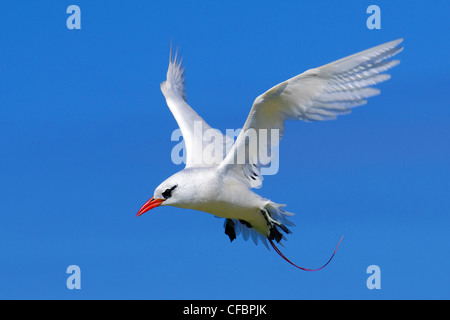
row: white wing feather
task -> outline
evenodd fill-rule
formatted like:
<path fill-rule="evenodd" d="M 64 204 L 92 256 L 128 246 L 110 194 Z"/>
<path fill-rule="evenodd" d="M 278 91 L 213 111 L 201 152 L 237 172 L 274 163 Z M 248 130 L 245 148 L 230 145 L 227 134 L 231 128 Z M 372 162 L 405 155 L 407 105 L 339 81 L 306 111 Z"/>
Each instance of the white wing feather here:
<path fill-rule="evenodd" d="M 256 98 L 244 126 L 233 147 L 220 166 L 252 188 L 258 188 L 262 186 L 261 166 L 259 154 L 265 154 L 279 143 L 279 138 L 273 145 L 269 138 L 267 144 L 259 144 L 256 150 L 248 147 L 248 141 L 245 137 L 245 133 L 250 129 L 254 129 L 258 135 L 260 129 L 278 129 L 280 140 L 285 130 L 284 124 L 286 120 L 317 121 L 335 119 L 337 115 L 350 113 L 351 108 L 365 104 L 367 98 L 378 94 L 380 90 L 370 87 L 391 78 L 384 72 L 398 64 L 399 60 L 387 60 L 401 51 L 404 47 L 398 46 L 404 39 L 398 39 L 349 56 L 318 68 L 312 69 L 279 84 Z M 237 155 L 244 149 L 247 156 L 245 163 L 241 164 L 236 164 Z"/>
<path fill-rule="evenodd" d="M 226 143 L 230 138 L 223 135 L 220 131 L 213 129 L 187 104 L 184 83 L 184 70 L 182 66 L 181 61 L 177 61 L 177 52 L 173 59 L 171 52 L 166 81 L 161 83 L 161 90 L 165 96 L 166 102 L 174 117 L 182 133 L 186 149 L 186 167 L 206 167 L 216 165 L 223 161 L 226 150 Z M 209 152 L 204 152 L 207 147 Z M 205 137 L 208 141 L 203 141 Z"/>

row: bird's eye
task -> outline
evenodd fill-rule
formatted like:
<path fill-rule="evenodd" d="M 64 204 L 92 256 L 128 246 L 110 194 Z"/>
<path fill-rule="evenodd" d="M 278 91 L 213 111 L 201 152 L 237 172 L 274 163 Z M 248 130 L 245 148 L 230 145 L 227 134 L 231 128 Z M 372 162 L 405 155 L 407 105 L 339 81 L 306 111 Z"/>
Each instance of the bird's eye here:
<path fill-rule="evenodd" d="M 162 194 L 162 196 L 166 199 L 170 198 L 171 196 L 171 191 L 173 190 L 169 189 L 166 189 Z"/>
<path fill-rule="evenodd" d="M 170 198 L 173 195 L 171 194 L 173 190 L 178 186 L 176 185 L 170 188 L 165 190 L 162 194 L 162 196 L 166 199 Z"/>

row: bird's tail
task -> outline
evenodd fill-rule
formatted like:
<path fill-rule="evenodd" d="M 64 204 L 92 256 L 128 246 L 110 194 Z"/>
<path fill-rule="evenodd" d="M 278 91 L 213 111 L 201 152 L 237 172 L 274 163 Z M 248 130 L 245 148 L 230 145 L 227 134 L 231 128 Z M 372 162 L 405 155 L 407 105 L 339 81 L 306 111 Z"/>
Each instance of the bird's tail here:
<path fill-rule="evenodd" d="M 289 263 L 298 268 L 305 271 L 316 271 L 320 270 L 329 264 L 333 258 L 343 238 L 343 235 L 333 253 L 327 262 L 323 265 L 317 269 L 313 269 L 301 267 L 295 264 L 288 259 L 284 255 L 275 244 L 273 240 L 275 240 L 282 245 L 281 240 L 286 240 L 285 236 L 280 232 L 280 229 L 286 233 L 290 233 L 290 231 L 285 225 L 291 226 L 295 224 L 290 221 L 286 216 L 291 216 L 295 214 L 283 210 L 284 205 L 283 205 L 270 202 L 263 208 L 267 211 L 268 215 L 266 218 L 271 225 L 267 239 L 271 245 L 274 250 L 285 260 Z"/>
<path fill-rule="evenodd" d="M 329 264 L 329 263 L 333 258 L 343 238 L 343 236 L 342 236 L 336 248 L 333 253 L 329 259 L 325 264 L 318 268 L 314 269 L 307 268 L 301 267 L 295 264 L 288 259 L 283 254 L 274 243 L 271 238 L 267 237 L 267 238 L 269 241 L 274 250 L 285 260 L 289 263 L 298 268 L 305 271 L 316 271 L 320 270 Z"/>
<path fill-rule="evenodd" d="M 295 224 L 286 217 L 291 216 L 295 213 L 288 212 L 281 209 L 287 205 L 282 204 L 278 204 L 270 201 L 264 206 L 264 210 L 266 213 L 266 219 L 271 225 L 269 232 L 269 238 L 273 240 L 274 238 L 279 244 L 281 240 L 286 240 L 285 236 L 279 231 L 282 231 L 287 234 L 292 232 L 285 226 L 295 226 Z"/>

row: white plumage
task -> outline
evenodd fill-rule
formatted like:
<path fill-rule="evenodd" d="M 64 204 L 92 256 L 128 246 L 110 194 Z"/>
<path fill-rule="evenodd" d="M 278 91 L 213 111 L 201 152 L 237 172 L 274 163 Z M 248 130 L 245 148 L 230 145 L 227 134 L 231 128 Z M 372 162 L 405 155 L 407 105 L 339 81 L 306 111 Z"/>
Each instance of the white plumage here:
<path fill-rule="evenodd" d="M 385 72 L 400 62 L 390 59 L 404 48 L 400 45 L 403 40 L 399 39 L 372 48 L 341 59 L 318 68 L 311 69 L 273 87 L 255 99 L 245 124 L 230 151 L 226 153 L 227 147 L 233 143 L 232 139 L 211 128 L 186 102 L 184 83 L 184 71 L 179 60 L 171 55 L 166 81 L 161 84 L 161 89 L 182 133 L 186 148 L 186 167 L 166 180 L 156 189 L 152 198 L 139 210 L 138 215 L 160 205 L 168 205 L 208 212 L 216 216 L 225 218 L 225 231 L 232 241 L 241 232 L 245 240 L 250 237 L 257 243 L 259 238 L 268 248 L 267 240 L 282 257 L 291 263 L 276 247 L 272 240 L 279 242 L 286 237 L 281 233 L 291 233 L 287 226 L 295 225 L 286 218 L 292 215 L 282 209 L 284 205 L 277 204 L 254 193 L 251 188 L 261 188 L 263 179 L 261 169 L 264 165 L 260 156 L 277 146 L 285 130 L 285 121 L 290 120 L 317 121 L 335 119 L 338 115 L 350 113 L 352 108 L 365 104 L 368 98 L 380 93 L 373 86 L 390 78 Z M 267 143 L 258 143 L 256 147 L 251 147 L 246 134 L 252 131 L 259 135 L 261 131 L 276 129 L 280 132 L 279 139 L 267 139 Z M 205 133 L 217 137 L 205 143 Z M 223 151 L 211 153 L 211 149 Z M 309 271 L 314 269 L 300 268 Z"/>

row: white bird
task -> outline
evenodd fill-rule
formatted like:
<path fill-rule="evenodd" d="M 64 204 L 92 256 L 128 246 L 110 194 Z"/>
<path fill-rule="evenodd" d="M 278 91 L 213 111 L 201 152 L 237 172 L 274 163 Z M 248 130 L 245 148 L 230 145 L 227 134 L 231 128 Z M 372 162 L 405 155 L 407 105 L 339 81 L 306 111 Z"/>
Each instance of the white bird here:
<path fill-rule="evenodd" d="M 335 119 L 337 115 L 350 113 L 351 108 L 365 104 L 366 99 L 380 93 L 372 86 L 391 78 L 385 71 L 397 65 L 400 61 L 389 59 L 404 49 L 400 44 L 404 39 L 398 39 L 349 56 L 323 66 L 309 70 L 275 86 L 256 98 L 241 132 L 229 152 L 206 152 L 213 147 L 217 150 L 224 150 L 230 139 L 211 127 L 187 104 L 184 85 L 184 70 L 176 54 L 173 58 L 171 52 L 166 81 L 161 83 L 161 89 L 168 105 L 180 128 L 186 146 L 186 165 L 184 169 L 176 173 L 160 184 L 155 190 L 152 198 L 145 203 L 138 212 L 137 217 L 157 206 L 172 206 L 203 211 L 225 219 L 225 232 L 232 242 L 240 232 L 246 241 L 250 236 L 257 245 L 258 238 L 268 247 L 267 240 L 278 254 L 291 264 L 303 270 L 310 271 L 320 270 L 330 262 L 338 247 L 330 258 L 321 268 L 310 269 L 297 266 L 286 258 L 275 245 L 273 240 L 280 243 L 290 231 L 287 226 L 295 225 L 286 218 L 294 214 L 282 210 L 284 206 L 273 202 L 254 193 L 251 189 L 262 187 L 262 172 L 263 164 L 260 158 L 262 151 L 271 150 L 276 147 L 284 132 L 286 120 L 317 121 Z M 256 147 L 251 147 L 245 133 L 252 131 L 259 135 L 262 129 L 279 129 L 280 136 L 275 142 L 271 139 L 266 143 L 258 143 Z M 206 143 L 203 135 L 208 132 L 220 137 Z M 237 161 L 240 154 L 245 156 L 242 161 Z"/>

